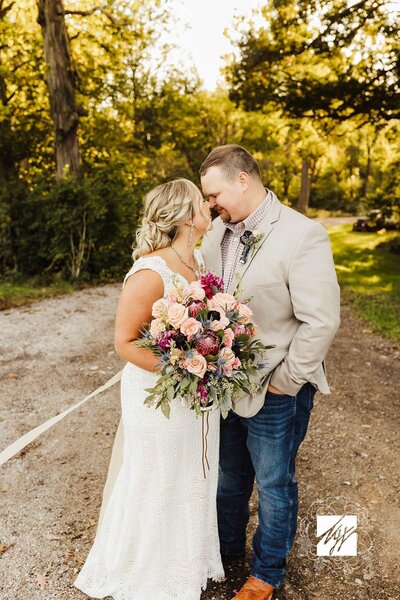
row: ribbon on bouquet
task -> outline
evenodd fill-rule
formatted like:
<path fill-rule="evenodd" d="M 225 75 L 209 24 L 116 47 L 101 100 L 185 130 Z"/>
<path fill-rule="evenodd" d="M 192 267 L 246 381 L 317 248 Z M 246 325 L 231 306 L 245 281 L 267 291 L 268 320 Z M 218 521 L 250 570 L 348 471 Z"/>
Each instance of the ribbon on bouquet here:
<path fill-rule="evenodd" d="M 17 454 L 30 443 L 58 422 L 65 418 L 67 415 L 81 406 L 91 398 L 101 393 L 115 384 L 121 379 L 122 370 L 117 373 L 103 385 L 98 388 L 83 399 L 61 413 L 52 417 L 40 425 L 31 430 L 19 438 L 0 453 L 0 466 Z"/>
<path fill-rule="evenodd" d="M 208 445 L 209 420 L 209 412 L 202 412 L 201 418 L 202 420 L 202 463 L 203 475 L 206 479 L 205 465 L 206 463 L 208 471 L 210 469 L 209 462 L 207 457 Z M 204 430 L 204 420 L 206 420 L 206 430 Z"/>

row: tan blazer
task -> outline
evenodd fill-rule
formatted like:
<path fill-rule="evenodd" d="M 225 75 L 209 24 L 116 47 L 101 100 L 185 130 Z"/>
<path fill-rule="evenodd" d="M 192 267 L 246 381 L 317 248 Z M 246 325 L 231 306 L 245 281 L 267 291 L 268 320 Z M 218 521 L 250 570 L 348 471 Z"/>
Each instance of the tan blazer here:
<path fill-rule="evenodd" d="M 274 194 L 273 202 L 267 215 L 259 224 L 256 229 L 265 235 L 254 251 L 250 250 L 246 264 L 239 264 L 236 272 L 241 276 L 242 298 L 253 297 L 249 305 L 254 314 L 254 321 L 258 328 L 257 336 L 267 345 L 274 344 L 274 348 L 266 351 L 263 370 L 259 376 L 263 386 L 255 397 L 245 396 L 234 403 L 234 411 L 244 417 L 253 416 L 262 408 L 269 383 L 286 394 L 295 395 L 305 382 L 311 382 L 321 393 L 330 394 L 325 371 L 324 358 L 340 324 L 340 291 L 334 266 L 329 236 L 323 226 L 281 203 Z M 213 228 L 204 238 L 201 248 L 207 267 L 221 277 L 222 270 L 221 242 L 226 228 L 219 216 L 213 223 Z M 234 278 L 228 290 L 232 294 L 238 281 Z"/>

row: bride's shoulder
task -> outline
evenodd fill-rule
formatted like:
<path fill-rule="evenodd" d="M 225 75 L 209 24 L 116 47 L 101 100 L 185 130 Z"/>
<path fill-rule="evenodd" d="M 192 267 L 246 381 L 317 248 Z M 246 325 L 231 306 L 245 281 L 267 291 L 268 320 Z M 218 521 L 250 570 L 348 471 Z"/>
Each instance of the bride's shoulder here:
<path fill-rule="evenodd" d="M 140 257 L 146 259 L 156 257 L 162 258 L 165 258 L 165 256 L 168 256 L 168 247 L 164 248 L 163 248 L 155 250 L 154 251 Z"/>
<path fill-rule="evenodd" d="M 154 272 L 158 274 L 164 281 L 164 277 L 166 269 L 166 265 L 165 261 L 161 255 L 154 253 L 144 255 L 136 259 L 132 266 L 126 274 L 123 281 L 122 288 L 130 276 L 140 271 L 149 270 Z"/>

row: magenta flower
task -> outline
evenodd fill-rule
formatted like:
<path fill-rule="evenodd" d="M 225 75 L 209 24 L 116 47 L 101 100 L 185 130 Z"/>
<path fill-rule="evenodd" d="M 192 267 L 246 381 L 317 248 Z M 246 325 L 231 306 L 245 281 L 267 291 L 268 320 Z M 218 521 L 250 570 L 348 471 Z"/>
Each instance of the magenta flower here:
<path fill-rule="evenodd" d="M 216 276 L 209 272 L 205 274 L 207 275 L 203 275 L 200 280 L 202 286 L 205 292 L 208 299 L 211 299 L 216 292 L 217 291 L 222 291 L 224 287 L 224 283 L 222 278 Z"/>
<path fill-rule="evenodd" d="M 165 331 L 163 332 L 162 332 L 157 342 L 157 344 L 161 349 L 165 350 L 169 348 L 171 344 L 171 340 L 174 340 L 176 336 L 176 332 L 174 331 Z"/>
<path fill-rule="evenodd" d="M 206 406 L 208 402 L 208 397 L 206 384 L 202 381 L 198 383 L 197 388 L 197 393 L 200 397 L 200 402 L 202 406 Z"/>

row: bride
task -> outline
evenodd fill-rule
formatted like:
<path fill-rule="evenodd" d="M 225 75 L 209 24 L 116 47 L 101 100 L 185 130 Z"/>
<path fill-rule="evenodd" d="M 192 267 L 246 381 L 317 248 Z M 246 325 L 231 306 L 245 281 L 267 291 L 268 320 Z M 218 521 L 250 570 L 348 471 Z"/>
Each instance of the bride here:
<path fill-rule="evenodd" d="M 198 267 L 202 260 L 201 253 L 193 248 L 211 224 L 210 208 L 195 185 L 186 179 L 180 179 L 155 187 L 146 197 L 144 215 L 133 254 L 134 264 L 125 276 L 117 309 L 115 329 L 115 350 L 127 362 L 121 376 L 121 403 L 124 438 L 121 467 L 108 493 L 108 501 L 98 525 L 96 536 L 83 566 L 73 585 L 92 598 L 111 597 L 117 600 L 198 600 L 209 578 L 219 581 L 224 578 L 217 528 L 216 499 L 219 441 L 219 409 L 209 414 L 208 457 L 210 469 L 204 478 L 202 467 L 202 441 L 201 418 L 196 418 L 195 413 L 182 406 L 177 399 L 172 400 L 170 418 L 166 418 L 161 411 L 145 406 L 146 389 L 154 385 L 158 376 L 159 360 L 150 350 L 137 347 L 131 343 L 140 337 L 143 324 L 151 320 L 151 309 L 154 302 L 167 295 L 175 276 L 185 285 L 195 280 Z"/>

